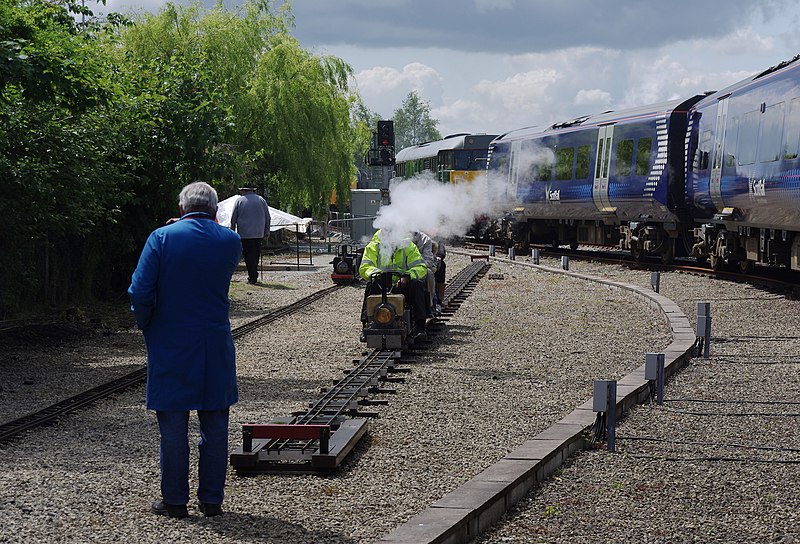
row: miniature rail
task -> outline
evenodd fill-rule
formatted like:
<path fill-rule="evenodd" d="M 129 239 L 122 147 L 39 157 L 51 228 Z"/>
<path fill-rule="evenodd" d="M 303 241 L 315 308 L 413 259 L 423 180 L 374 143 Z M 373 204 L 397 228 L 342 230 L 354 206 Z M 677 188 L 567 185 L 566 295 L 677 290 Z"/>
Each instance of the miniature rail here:
<path fill-rule="evenodd" d="M 147 375 L 146 367 L 141 367 L 123 376 L 58 402 L 38 411 L 0 425 L 0 444 L 10 441 L 23 432 L 54 423 L 61 417 L 93 404 L 101 400 L 145 382 Z M 341 288 L 341 285 L 335 285 L 316 292 L 293 303 L 278 309 L 250 322 L 244 324 L 232 330 L 233 339 L 239 338 L 264 326 L 301 309 Z"/>
<path fill-rule="evenodd" d="M 401 351 L 375 350 L 363 358 L 354 361 L 355 367 L 323 394 L 307 411 L 276 419 L 267 424 L 246 424 L 242 426 L 242 444 L 230 456 L 231 466 L 240 474 L 265 473 L 325 473 L 336 469 L 357 444 L 367 430 L 368 417 L 378 415 L 362 411 L 363 406 L 386 404 L 386 400 L 373 400 L 368 397 L 373 394 L 394 393 L 394 389 L 383 387 L 388 382 L 402 382 L 405 378 L 393 375 L 407 370 L 397 366 L 404 361 Z M 488 268 L 488 262 L 478 261 L 471 264 L 454 276 L 447 285 L 443 302 L 443 315 L 451 315 L 462 303 Z"/>

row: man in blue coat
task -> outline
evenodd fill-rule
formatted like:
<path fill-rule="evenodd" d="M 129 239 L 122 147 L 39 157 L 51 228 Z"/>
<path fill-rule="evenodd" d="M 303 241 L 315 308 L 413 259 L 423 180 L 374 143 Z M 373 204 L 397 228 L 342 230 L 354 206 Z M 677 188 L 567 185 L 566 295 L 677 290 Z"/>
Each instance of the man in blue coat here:
<path fill-rule="evenodd" d="M 241 257 L 241 243 L 239 235 L 215 222 L 218 200 L 216 191 L 206 183 L 196 182 L 184 187 L 179 196 L 180 219 L 151 233 L 142 252 L 128 291 L 137 325 L 143 330 L 148 355 L 147 408 L 156 411 L 161 436 L 160 451 L 162 500 L 152 503 L 152 512 L 173 517 L 186 517 L 189 497 L 189 456 L 188 427 L 189 411 L 196 409 L 200 423 L 198 500 L 200 511 L 207 516 L 220 515 L 227 469 L 229 407 L 238 400 L 234 346 L 230 328 L 228 292 L 232 275 Z"/>

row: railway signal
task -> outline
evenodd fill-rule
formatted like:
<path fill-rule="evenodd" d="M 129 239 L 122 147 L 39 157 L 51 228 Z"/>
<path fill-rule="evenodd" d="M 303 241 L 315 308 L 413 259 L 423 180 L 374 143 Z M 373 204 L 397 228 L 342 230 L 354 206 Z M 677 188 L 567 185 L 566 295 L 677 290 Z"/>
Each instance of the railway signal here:
<path fill-rule="evenodd" d="M 369 166 L 393 166 L 395 163 L 395 137 L 393 121 L 389 120 L 378 120 L 377 132 L 373 132 L 373 147 L 369 150 L 367 162 Z"/>
<path fill-rule="evenodd" d="M 395 147 L 395 136 L 394 132 L 393 121 L 389 120 L 378 121 L 378 144 L 380 148 L 384 148 L 388 147 L 393 148 Z"/>

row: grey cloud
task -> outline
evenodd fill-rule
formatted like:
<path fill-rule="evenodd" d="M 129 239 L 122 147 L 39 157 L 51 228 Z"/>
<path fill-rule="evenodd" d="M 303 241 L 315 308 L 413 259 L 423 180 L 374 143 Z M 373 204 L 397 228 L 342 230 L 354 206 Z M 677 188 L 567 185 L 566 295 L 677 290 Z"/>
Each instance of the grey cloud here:
<path fill-rule="evenodd" d="M 754 17 L 767 18 L 779 15 L 787 0 L 765 0 L 756 3 L 751 0 L 670 0 L 572 0 L 568 1 L 532 0 L 503 1 L 496 10 L 486 10 L 486 2 L 459 0 L 400 0 L 371 3 L 360 0 L 297 0 L 292 4 L 297 23 L 296 36 L 305 46 L 347 44 L 377 49 L 392 47 L 443 48 L 463 51 L 517 53 L 532 51 L 547 51 L 576 46 L 595 46 L 625 49 L 651 48 L 682 39 L 720 36 Z"/>

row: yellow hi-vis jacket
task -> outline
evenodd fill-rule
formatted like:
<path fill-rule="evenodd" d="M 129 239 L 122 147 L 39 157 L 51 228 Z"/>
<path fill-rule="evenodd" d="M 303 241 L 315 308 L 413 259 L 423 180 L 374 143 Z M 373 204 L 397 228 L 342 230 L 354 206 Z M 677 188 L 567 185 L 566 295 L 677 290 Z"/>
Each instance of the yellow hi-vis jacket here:
<path fill-rule="evenodd" d="M 391 271 L 396 278 L 406 273 L 412 280 L 418 280 L 424 278 L 428 271 L 417 247 L 409 239 L 407 245 L 395 250 L 389 262 L 381 262 L 380 251 L 381 247 L 380 236 L 381 230 L 378 230 L 365 248 L 359 269 L 359 274 L 367 281 L 373 273 Z"/>

